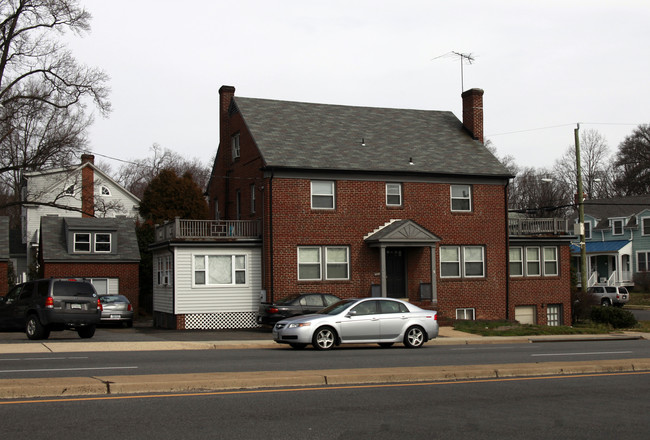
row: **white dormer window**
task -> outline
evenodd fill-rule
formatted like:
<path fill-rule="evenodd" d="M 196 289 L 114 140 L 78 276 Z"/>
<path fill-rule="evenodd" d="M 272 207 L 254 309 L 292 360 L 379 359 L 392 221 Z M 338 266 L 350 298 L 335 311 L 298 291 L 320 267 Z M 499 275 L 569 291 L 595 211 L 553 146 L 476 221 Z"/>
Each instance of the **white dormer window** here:
<path fill-rule="evenodd" d="M 612 235 L 623 235 L 624 231 L 623 229 L 624 227 L 624 223 L 623 219 L 614 219 L 611 221 L 612 231 Z"/>
<path fill-rule="evenodd" d="M 105 186 L 101 186 L 100 191 L 100 192 L 102 196 L 111 196 L 111 192 L 109 188 Z"/>
<path fill-rule="evenodd" d="M 64 190 L 64 194 L 67 195 L 74 195 L 74 184 L 69 186 Z"/>

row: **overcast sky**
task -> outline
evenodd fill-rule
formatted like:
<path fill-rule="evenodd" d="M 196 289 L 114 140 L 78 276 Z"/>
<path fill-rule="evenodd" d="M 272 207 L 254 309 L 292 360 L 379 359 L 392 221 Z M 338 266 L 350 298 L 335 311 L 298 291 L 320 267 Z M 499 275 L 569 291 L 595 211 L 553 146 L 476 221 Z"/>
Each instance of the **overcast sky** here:
<path fill-rule="evenodd" d="M 574 129 L 579 121 L 582 130 L 596 129 L 606 138 L 612 154 L 637 125 L 650 122 L 650 55 L 650 3 L 646 0 L 581 1 L 343 0 L 314 1 L 250 0 L 229 1 L 201 0 L 182 2 L 175 0 L 80 0 L 93 17 L 91 34 L 71 40 L 71 49 L 80 62 L 102 68 L 111 76 L 113 113 L 106 120 L 98 116 L 90 132 L 90 145 L 95 154 L 130 160 L 148 157 L 153 143 L 208 163 L 218 148 L 218 89 L 223 85 L 235 86 L 237 96 L 346 105 L 451 111 L 462 120 L 460 59 L 447 54 L 453 51 L 473 55 L 474 63 L 464 65 L 464 89 L 483 88 L 485 136 L 497 147 L 498 155 L 512 155 L 519 166 L 551 167 L 574 142 Z M 98 156 L 96 160 L 109 162 L 116 168 L 120 164 Z"/>

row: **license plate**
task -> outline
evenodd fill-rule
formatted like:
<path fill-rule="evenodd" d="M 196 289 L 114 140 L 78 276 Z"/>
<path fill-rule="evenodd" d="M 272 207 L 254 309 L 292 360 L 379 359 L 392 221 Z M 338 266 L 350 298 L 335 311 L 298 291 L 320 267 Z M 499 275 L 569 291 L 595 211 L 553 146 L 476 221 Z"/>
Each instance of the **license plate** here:
<path fill-rule="evenodd" d="M 80 310 L 82 309 L 82 305 L 81 304 L 73 303 L 70 306 L 71 309 L 76 309 Z"/>
<path fill-rule="evenodd" d="M 114 314 L 110 315 L 110 318 L 113 319 L 117 319 L 121 318 L 121 315 L 112 315 Z"/>

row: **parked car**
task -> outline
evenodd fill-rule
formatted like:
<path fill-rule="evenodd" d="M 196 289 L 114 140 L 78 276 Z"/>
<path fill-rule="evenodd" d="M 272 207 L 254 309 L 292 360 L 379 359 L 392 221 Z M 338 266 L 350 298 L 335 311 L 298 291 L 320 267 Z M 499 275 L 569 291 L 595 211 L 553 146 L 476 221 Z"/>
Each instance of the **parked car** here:
<path fill-rule="evenodd" d="M 586 291 L 603 306 L 610 306 L 612 305 L 621 307 L 629 301 L 629 292 L 625 287 L 609 286 L 592 286 Z"/>
<path fill-rule="evenodd" d="M 122 295 L 103 295 L 99 297 L 102 306 L 101 323 L 123 323 L 129 328 L 133 326 L 133 308 L 128 298 Z"/>
<path fill-rule="evenodd" d="M 404 343 L 407 348 L 419 348 L 426 342 L 438 336 L 437 311 L 425 310 L 402 300 L 384 298 L 344 299 L 314 314 L 293 317 L 277 322 L 273 329 L 273 338 L 277 343 L 288 344 L 295 349 L 302 349 L 311 343 L 317 350 L 327 350 L 336 345 L 347 343 L 377 343 L 382 347 L 389 347 L 398 342 Z"/>
<path fill-rule="evenodd" d="M 54 278 L 31 281 L 16 286 L 5 296 L 0 298 L 0 327 L 12 329 L 24 329 L 28 338 L 34 340 L 48 338 L 51 331 L 61 331 L 67 329 L 75 330 L 81 338 L 90 338 L 94 335 L 96 326 L 100 321 L 102 306 L 93 285 L 89 281 L 73 278 L 58 279 Z"/>
<path fill-rule="evenodd" d="M 340 298 L 328 294 L 314 293 L 292 294 L 273 303 L 261 303 L 258 310 L 257 320 L 258 324 L 272 326 L 279 320 L 293 316 L 306 314 L 315 313 L 326 307 L 340 301 Z"/>

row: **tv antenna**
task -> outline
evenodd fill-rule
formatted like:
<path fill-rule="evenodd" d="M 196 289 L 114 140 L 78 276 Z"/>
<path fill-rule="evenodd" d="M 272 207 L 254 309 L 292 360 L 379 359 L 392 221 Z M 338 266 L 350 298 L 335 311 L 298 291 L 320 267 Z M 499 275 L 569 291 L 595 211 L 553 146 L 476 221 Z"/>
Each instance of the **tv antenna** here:
<path fill-rule="evenodd" d="M 464 91 L 464 70 L 463 66 L 465 62 L 471 65 L 475 61 L 475 57 L 470 53 L 462 53 L 454 51 L 451 51 L 447 53 L 434 58 L 434 60 L 441 58 L 457 57 L 460 61 L 461 83 L 461 93 L 465 92 Z"/>

